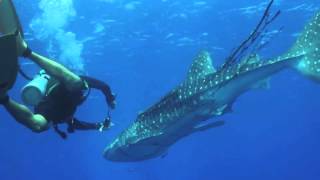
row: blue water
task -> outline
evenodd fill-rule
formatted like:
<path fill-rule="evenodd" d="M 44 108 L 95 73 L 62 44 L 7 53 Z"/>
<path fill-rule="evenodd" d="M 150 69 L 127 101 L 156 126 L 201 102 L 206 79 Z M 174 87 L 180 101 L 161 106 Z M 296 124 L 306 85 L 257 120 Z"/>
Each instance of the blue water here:
<path fill-rule="evenodd" d="M 56 59 L 78 73 L 85 73 L 108 82 L 117 95 L 118 108 L 111 115 L 116 126 L 106 132 L 78 132 L 69 136 L 68 140 L 63 140 L 51 130 L 41 134 L 35 134 L 19 124 L 0 107 L 0 136 L 2 141 L 0 147 L 0 180 L 58 180 L 101 180 L 105 179 L 122 180 L 230 180 L 238 179 L 258 180 L 315 180 L 320 179 L 320 140 L 320 110 L 320 86 L 289 70 L 282 72 L 271 79 L 271 88 L 267 90 L 253 90 L 240 97 L 236 103 L 232 114 L 219 118 L 227 122 L 225 126 L 205 132 L 196 134 L 184 139 L 171 147 L 166 157 L 138 163 L 113 163 L 102 158 L 103 148 L 136 118 L 137 113 L 153 104 L 184 79 L 194 56 L 202 49 L 209 50 L 216 66 L 222 63 L 224 59 L 252 30 L 263 12 L 266 1 L 258 0 L 239 0 L 235 1 L 209 0 L 137 0 L 133 1 L 125 0 L 54 0 L 14 0 L 23 26 L 28 44 L 36 51 Z M 261 53 L 266 58 L 273 57 L 286 51 L 294 42 L 296 37 L 306 23 L 320 7 L 319 0 L 277 0 L 272 10 L 282 9 L 281 17 L 268 29 L 275 30 L 282 26 L 285 27 Z M 80 119 L 93 122 L 100 121 L 106 116 L 105 103 L 100 92 L 93 92 L 87 102 L 79 108 L 77 115 Z M 19 76 L 17 83 L 10 93 L 11 97 L 20 102 L 20 89 L 27 82 Z M 39 69 L 28 61 L 21 59 L 22 68 L 29 74 L 35 74 Z"/>

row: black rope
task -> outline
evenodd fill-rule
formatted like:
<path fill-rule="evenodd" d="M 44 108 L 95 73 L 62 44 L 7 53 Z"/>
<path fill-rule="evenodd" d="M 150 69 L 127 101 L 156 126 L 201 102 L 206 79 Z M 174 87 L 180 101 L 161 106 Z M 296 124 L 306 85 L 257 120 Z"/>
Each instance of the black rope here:
<path fill-rule="evenodd" d="M 279 35 L 279 33 L 283 31 L 284 27 L 283 26 L 276 30 L 277 32 L 277 33 L 272 35 L 268 37 L 267 38 L 265 34 L 260 37 L 261 40 L 258 42 L 256 44 L 253 48 L 251 53 L 259 52 L 260 51 L 266 47 L 266 46 L 270 44 L 273 39 L 278 35 Z M 264 43 L 261 43 L 262 40 L 264 40 Z M 267 33 L 269 32 L 268 30 Z"/>
<path fill-rule="evenodd" d="M 67 134 L 59 129 L 57 124 L 53 124 L 55 125 L 52 127 L 54 127 L 54 131 L 63 139 L 67 139 Z"/>
<path fill-rule="evenodd" d="M 244 53 L 251 47 L 266 29 L 268 25 L 269 25 L 280 15 L 281 11 L 277 11 L 275 15 L 273 15 L 270 19 L 270 10 L 274 1 L 275 0 L 271 0 L 266 9 L 262 17 L 257 25 L 254 30 L 247 39 L 242 42 L 231 54 L 226 60 L 226 61 L 219 70 L 222 71 L 224 70 L 231 65 L 232 65 L 242 58 Z"/>
<path fill-rule="evenodd" d="M 19 65 L 19 72 L 21 75 L 23 77 L 27 80 L 31 81 L 33 78 L 32 78 L 25 73 Z"/>
<path fill-rule="evenodd" d="M 111 121 L 111 111 L 109 107 L 108 106 L 108 111 L 107 116 Z"/>

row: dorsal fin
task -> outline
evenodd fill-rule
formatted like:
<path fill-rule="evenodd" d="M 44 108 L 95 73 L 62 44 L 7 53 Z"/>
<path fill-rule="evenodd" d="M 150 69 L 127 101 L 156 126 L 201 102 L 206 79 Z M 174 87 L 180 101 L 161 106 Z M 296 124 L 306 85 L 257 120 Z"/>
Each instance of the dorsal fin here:
<path fill-rule="evenodd" d="M 261 62 L 261 59 L 259 55 L 254 53 L 255 54 L 251 54 L 243 59 L 241 63 L 242 66 L 246 66 L 254 64 Z"/>
<path fill-rule="evenodd" d="M 243 70 L 247 68 L 252 68 L 252 66 L 257 65 L 259 63 L 261 63 L 261 59 L 259 55 L 254 53 L 255 54 L 251 54 L 247 57 L 243 59 L 240 65 L 241 65 L 241 70 Z"/>
<path fill-rule="evenodd" d="M 252 54 L 248 57 L 247 64 L 253 64 L 261 62 L 260 56 L 257 54 Z"/>
<path fill-rule="evenodd" d="M 209 74 L 216 72 L 215 68 L 213 67 L 211 58 L 209 52 L 205 51 L 201 51 L 197 57 L 195 59 L 188 73 L 188 77 L 187 75 L 188 81 L 192 81 L 203 77 Z"/>

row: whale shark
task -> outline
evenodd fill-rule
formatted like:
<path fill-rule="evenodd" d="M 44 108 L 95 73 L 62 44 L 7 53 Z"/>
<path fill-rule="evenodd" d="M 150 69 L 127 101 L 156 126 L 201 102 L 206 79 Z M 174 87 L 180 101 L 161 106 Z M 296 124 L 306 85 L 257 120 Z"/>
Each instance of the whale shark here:
<path fill-rule="evenodd" d="M 274 75 L 283 70 L 290 68 L 294 69 L 299 73 L 308 78 L 316 82 L 320 83 L 320 11 L 306 26 L 294 45 L 289 50 L 278 57 L 263 60 L 256 54 L 249 54 L 238 61 L 224 64 L 218 68 L 214 68 L 210 54 L 206 51 L 202 51 L 196 56 L 184 81 L 165 96 L 159 101 L 138 115 L 135 121 L 126 129 L 110 144 L 104 149 L 104 157 L 108 160 L 116 162 L 133 162 L 147 160 L 165 155 L 170 147 L 178 141 L 194 133 L 220 127 L 224 125 L 225 121 L 213 121 L 210 123 L 203 123 L 209 119 L 217 119 L 221 116 L 232 112 L 232 106 L 239 96 L 250 90 L 261 87 L 266 87 L 270 78 Z"/>

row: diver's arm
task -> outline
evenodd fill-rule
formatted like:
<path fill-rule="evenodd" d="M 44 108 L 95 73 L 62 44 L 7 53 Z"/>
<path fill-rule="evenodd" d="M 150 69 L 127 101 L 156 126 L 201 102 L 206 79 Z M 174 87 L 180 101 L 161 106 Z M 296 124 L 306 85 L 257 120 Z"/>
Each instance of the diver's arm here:
<path fill-rule="evenodd" d="M 79 119 L 73 118 L 71 122 L 68 123 L 69 127 L 68 129 L 70 132 L 70 129 L 75 130 L 99 130 L 100 126 L 101 127 L 100 123 L 92 123 L 81 121 L 77 120 Z"/>
<path fill-rule="evenodd" d="M 42 115 L 34 114 L 25 106 L 18 103 L 8 97 L 7 98 L 7 99 L 3 104 L 6 109 L 16 120 L 16 121 L 29 128 L 35 132 L 41 132 L 48 129 L 48 123 L 47 121 Z"/>
<path fill-rule="evenodd" d="M 113 94 L 109 85 L 102 81 L 86 76 L 79 76 L 88 83 L 89 87 L 93 88 L 98 89 L 103 93 L 106 99 L 108 105 L 113 109 L 114 109 L 116 104 L 115 100 L 115 96 Z"/>
<path fill-rule="evenodd" d="M 31 50 L 23 39 L 20 33 L 18 33 L 16 38 L 17 44 L 17 50 L 18 56 L 22 56 L 30 59 L 42 68 L 50 75 L 54 77 L 58 80 L 65 84 L 68 89 L 71 90 L 75 90 L 82 89 L 83 85 L 82 81 L 81 81 L 80 77 L 75 74 L 62 65 L 52 60 L 31 51 Z"/>
<path fill-rule="evenodd" d="M 30 56 L 27 57 L 37 64 L 42 68 L 50 75 L 54 77 L 65 84 L 69 90 L 73 90 L 82 89 L 83 85 L 83 84 L 80 77 L 75 74 L 62 65 L 52 60 L 38 54 L 34 52 L 31 52 Z"/>
<path fill-rule="evenodd" d="M 98 123 L 92 123 L 81 121 L 75 118 L 72 119 L 72 120 L 68 122 L 68 131 L 70 132 L 74 132 L 74 130 L 100 130 L 100 131 L 108 129 L 110 127 L 111 123 L 110 119 L 106 119 L 104 122 Z"/>

